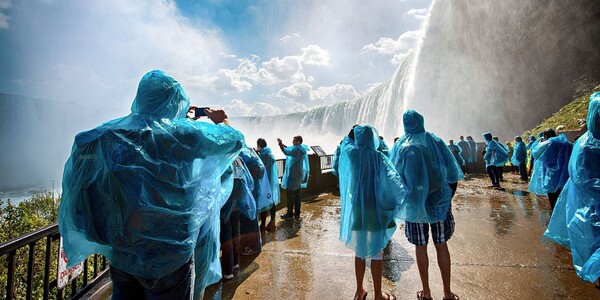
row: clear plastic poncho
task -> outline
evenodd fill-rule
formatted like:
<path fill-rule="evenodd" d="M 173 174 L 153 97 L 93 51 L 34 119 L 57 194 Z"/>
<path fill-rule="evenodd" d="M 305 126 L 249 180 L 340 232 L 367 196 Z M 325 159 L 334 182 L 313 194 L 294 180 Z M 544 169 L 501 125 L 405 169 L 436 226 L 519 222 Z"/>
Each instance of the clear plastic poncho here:
<path fill-rule="evenodd" d="M 373 257 L 384 249 L 396 229 L 396 223 L 394 219 L 404 198 L 405 190 L 401 180 L 390 160 L 381 152 L 377 150 L 378 136 L 376 129 L 368 125 L 354 127 L 355 143 L 347 144 L 341 151 L 339 166 L 339 176 L 341 203 L 341 219 L 339 239 L 356 252 L 356 256 L 362 258 Z"/>
<path fill-rule="evenodd" d="M 270 195 L 271 203 L 272 207 L 276 206 L 280 201 L 279 176 L 275 157 L 272 151 L 269 147 L 264 147 L 266 148 L 262 148 L 258 155 L 262 161 L 265 167 L 270 187 Z"/>
<path fill-rule="evenodd" d="M 308 155 L 309 147 L 303 144 L 295 146 L 289 146 L 283 149 L 283 152 L 286 156 L 286 161 L 284 173 L 282 179 L 282 187 L 287 190 L 292 190 L 292 191 L 307 187 L 309 176 L 309 166 Z"/>
<path fill-rule="evenodd" d="M 568 168 L 570 177 L 561 193 L 554 210 L 547 230 L 544 235 L 554 241 L 570 248 L 576 273 L 585 281 L 594 282 L 600 277 L 600 92 L 595 92 L 590 99 L 587 120 L 588 131 L 575 142 Z"/>
<path fill-rule="evenodd" d="M 476 142 L 472 139 L 467 139 L 467 143 L 468 143 L 470 147 L 469 158 L 469 162 L 476 163 L 478 162 L 478 146 Z"/>
<path fill-rule="evenodd" d="M 200 235 L 207 234 L 199 229 L 216 217 L 217 221 L 220 207 L 230 191 L 232 182 L 222 183 L 221 176 L 236 157 L 242 147 L 243 135 L 232 127 L 193 121 L 185 118 L 190 102 L 184 90 L 176 80 L 161 71 L 151 71 L 144 76 L 140 82 L 130 115 L 110 121 L 76 136 L 71 154 L 65 166 L 63 178 L 63 193 L 59 211 L 59 228 L 70 267 L 97 252 L 106 256 L 115 267 L 134 275 L 149 278 L 159 278 L 174 271 L 190 259 Z"/>
<path fill-rule="evenodd" d="M 459 140 L 456 145 L 458 145 L 458 148 L 459 146 L 461 150 L 460 154 L 466 164 L 467 163 L 472 162 L 471 151 L 470 146 L 468 142 L 464 140 Z"/>
<path fill-rule="evenodd" d="M 526 162 L 527 156 L 527 150 L 526 146 L 519 135 L 515 137 L 516 144 L 513 150 L 513 154 L 511 158 L 511 164 L 515 166 L 520 166 L 521 164 Z"/>
<path fill-rule="evenodd" d="M 534 148 L 531 151 L 532 156 L 535 158 L 534 165 L 529 186 L 529 190 L 539 195 L 546 195 L 550 192 L 553 193 L 560 189 L 562 189 L 569 177 L 568 170 L 569 159 L 574 145 L 569 142 L 564 134 L 560 135 L 541 142 Z"/>
<path fill-rule="evenodd" d="M 452 191 L 449 185 L 463 179 L 464 175 L 446 144 L 438 137 L 424 130 L 424 118 L 414 110 L 408 110 L 403 116 L 405 134 L 397 140 L 392 150 L 391 160 L 409 190 L 399 214 L 400 218 L 410 222 L 423 223 L 433 223 L 443 221 L 446 217 L 451 204 Z"/>
<path fill-rule="evenodd" d="M 448 144 L 447 146 L 448 148 L 451 152 L 459 165 L 459 166 L 463 166 L 465 165 L 465 161 L 463 157 L 462 156 L 462 150 L 458 145 L 454 144 Z"/>
<path fill-rule="evenodd" d="M 483 135 L 486 145 L 484 157 L 485 162 L 487 167 L 491 165 L 496 166 L 503 166 L 508 158 L 508 151 L 501 144 L 496 141 L 492 139 L 491 133 L 484 133 Z"/>

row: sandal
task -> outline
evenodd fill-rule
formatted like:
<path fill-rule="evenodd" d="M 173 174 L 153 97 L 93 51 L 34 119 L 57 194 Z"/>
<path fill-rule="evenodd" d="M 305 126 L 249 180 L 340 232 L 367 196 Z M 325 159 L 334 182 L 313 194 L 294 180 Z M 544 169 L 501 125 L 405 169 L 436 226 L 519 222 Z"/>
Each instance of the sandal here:
<path fill-rule="evenodd" d="M 387 297 L 384 299 L 389 300 L 395 300 L 397 299 L 395 295 L 391 293 L 382 293 Z"/>
<path fill-rule="evenodd" d="M 453 293 L 451 293 L 451 297 L 449 298 L 443 298 L 443 300 L 460 300 L 459 296 Z"/>
<path fill-rule="evenodd" d="M 369 293 L 365 291 L 365 292 L 362 298 L 360 298 L 360 299 L 365 300 L 368 294 Z M 359 295 L 355 295 L 354 299 L 357 300 L 359 299 L 358 296 Z"/>
<path fill-rule="evenodd" d="M 424 296 L 423 294 L 424 294 L 423 290 L 417 292 L 417 299 L 420 300 L 433 300 L 433 298 L 429 298 Z"/>

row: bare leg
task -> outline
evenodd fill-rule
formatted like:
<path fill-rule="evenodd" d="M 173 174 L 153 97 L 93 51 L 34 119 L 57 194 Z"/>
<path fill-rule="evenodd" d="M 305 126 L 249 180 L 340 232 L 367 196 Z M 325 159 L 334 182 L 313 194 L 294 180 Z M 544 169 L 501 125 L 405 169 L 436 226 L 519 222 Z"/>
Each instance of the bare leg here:
<path fill-rule="evenodd" d="M 427 245 L 422 246 L 416 245 L 416 250 L 415 248 L 417 264 L 422 285 L 423 289 L 423 296 L 426 298 L 431 298 L 431 293 L 429 285 L 428 271 L 428 267 L 429 263 L 427 251 Z"/>
<path fill-rule="evenodd" d="M 366 262 L 365 260 L 358 257 L 355 257 L 355 271 L 356 281 L 357 287 L 354 299 L 358 299 L 361 300 L 365 292 L 363 285 L 363 281 L 366 268 Z"/>
<path fill-rule="evenodd" d="M 441 244 L 434 244 L 436 248 L 438 264 L 440 270 L 443 283 L 444 293 L 444 298 L 452 298 L 451 285 L 451 260 L 448 248 L 447 243 L 443 243 Z"/>
<path fill-rule="evenodd" d="M 382 260 L 376 260 L 372 259 L 371 262 L 371 272 L 373 280 L 374 286 L 374 291 L 375 299 L 380 299 L 380 297 L 383 297 L 382 292 Z"/>

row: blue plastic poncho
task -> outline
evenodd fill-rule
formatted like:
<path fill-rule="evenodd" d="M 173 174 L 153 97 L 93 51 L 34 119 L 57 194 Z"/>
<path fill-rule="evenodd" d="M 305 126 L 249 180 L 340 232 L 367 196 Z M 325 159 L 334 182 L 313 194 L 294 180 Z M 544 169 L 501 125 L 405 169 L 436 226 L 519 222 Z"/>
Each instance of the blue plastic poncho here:
<path fill-rule="evenodd" d="M 377 150 L 378 138 L 376 130 L 368 125 L 354 127 L 355 143 L 349 144 L 342 149 L 339 165 L 339 176 L 341 203 L 340 235 L 339 239 L 356 252 L 356 256 L 362 258 L 373 257 L 385 248 L 396 228 L 395 217 L 404 197 L 405 191 L 401 180 L 387 156 Z"/>
<path fill-rule="evenodd" d="M 465 163 L 472 162 L 471 151 L 470 147 L 468 142 L 463 139 L 462 139 L 457 142 L 458 148 L 459 146 L 461 150 L 460 154 L 463 159 Z"/>
<path fill-rule="evenodd" d="M 556 242 L 571 248 L 574 267 L 578 275 L 585 281 L 594 282 L 600 277 L 600 92 L 595 92 L 590 99 L 587 120 L 588 131 L 576 141 L 574 147 L 569 164 L 569 173 L 570 177 L 560 195 L 552 215 L 548 229 L 544 235 Z"/>
<path fill-rule="evenodd" d="M 449 150 L 450 150 L 457 162 L 459 166 L 463 166 L 465 165 L 465 161 L 462 156 L 462 150 L 458 145 L 454 144 L 448 144 L 447 146 Z"/>
<path fill-rule="evenodd" d="M 537 139 L 532 135 L 529 136 L 529 141 L 526 145 L 526 149 L 529 150 L 531 149 L 534 143 Z"/>
<path fill-rule="evenodd" d="M 339 157 L 341 154 L 342 149 L 349 144 L 353 144 L 354 140 L 348 136 L 344 136 L 344 137 L 340 143 L 337 147 L 335 152 L 334 153 L 332 165 L 332 171 L 333 175 L 338 176 L 339 176 L 338 172 L 339 168 Z"/>
<path fill-rule="evenodd" d="M 539 195 L 545 195 L 550 192 L 553 193 L 560 189 L 562 189 L 569 177 L 568 170 L 568 165 L 573 146 L 567 139 L 565 135 L 560 135 L 541 142 L 531 150 L 531 154 L 535 159 L 529 187 L 529 190 Z"/>
<path fill-rule="evenodd" d="M 527 156 L 527 151 L 526 146 L 522 140 L 521 136 L 516 136 L 515 139 L 516 143 L 514 148 L 513 150 L 513 154 L 511 160 L 511 164 L 515 166 L 519 166 L 524 163 L 526 162 Z"/>
<path fill-rule="evenodd" d="M 269 183 L 270 189 L 271 207 L 273 207 L 280 203 L 280 199 L 279 176 L 275 157 L 274 155 L 269 147 L 261 148 L 261 149 L 258 155 L 265 167 Z"/>
<path fill-rule="evenodd" d="M 389 157 L 390 153 L 389 152 L 389 148 L 388 146 L 383 139 L 379 139 L 379 144 L 377 150 L 381 152 L 385 155 Z"/>
<path fill-rule="evenodd" d="M 487 167 L 491 165 L 496 166 L 503 166 L 508 158 L 508 152 L 505 147 L 496 141 L 492 139 L 492 134 L 488 132 L 483 134 L 484 139 L 486 144 L 484 159 Z"/>
<path fill-rule="evenodd" d="M 308 155 L 309 147 L 303 144 L 295 146 L 289 146 L 283 149 L 283 152 L 286 156 L 286 161 L 284 173 L 282 179 L 282 186 L 284 189 L 292 191 L 307 187 L 309 175 L 309 166 Z"/>
<path fill-rule="evenodd" d="M 450 208 L 452 192 L 449 183 L 454 183 L 464 178 L 463 174 L 454 157 L 443 141 L 433 134 L 425 131 L 423 117 L 414 110 L 408 110 L 403 116 L 405 134 L 397 140 L 392 150 L 391 160 L 409 190 L 398 217 L 410 222 L 427 223 L 441 222 L 445 219 Z"/>
<path fill-rule="evenodd" d="M 174 271 L 190 259 L 199 235 L 206 234 L 199 229 L 219 215 L 220 206 L 230 190 L 232 183 L 224 183 L 230 188 L 224 188 L 220 178 L 242 148 L 243 134 L 229 126 L 197 122 L 185 118 L 189 105 L 189 98 L 178 82 L 161 71 L 153 71 L 146 74 L 140 82 L 130 115 L 105 123 L 94 129 L 76 135 L 71 154 L 65 166 L 63 178 L 63 193 L 59 211 L 59 226 L 70 267 L 97 253 L 107 256 L 112 265 L 133 275 L 150 278 L 158 278 Z"/>
<path fill-rule="evenodd" d="M 256 201 L 256 206 L 258 211 L 261 212 L 266 210 L 273 206 L 273 200 L 271 192 L 271 186 L 269 180 L 269 178 L 264 165 L 258 154 L 251 148 L 246 146 L 241 150 L 240 156 L 248 167 L 253 177 L 254 181 L 253 195 Z"/>
<path fill-rule="evenodd" d="M 468 138 L 467 141 L 470 147 L 469 158 L 469 162 L 475 163 L 475 165 L 478 161 L 478 146 L 476 142 L 471 138 Z"/>
<path fill-rule="evenodd" d="M 497 141 L 498 145 L 503 148 L 506 153 L 506 157 L 501 154 L 501 159 L 498 160 L 496 164 L 497 167 L 502 167 L 506 165 L 509 159 L 510 154 L 510 150 L 508 146 L 504 144 Z"/>

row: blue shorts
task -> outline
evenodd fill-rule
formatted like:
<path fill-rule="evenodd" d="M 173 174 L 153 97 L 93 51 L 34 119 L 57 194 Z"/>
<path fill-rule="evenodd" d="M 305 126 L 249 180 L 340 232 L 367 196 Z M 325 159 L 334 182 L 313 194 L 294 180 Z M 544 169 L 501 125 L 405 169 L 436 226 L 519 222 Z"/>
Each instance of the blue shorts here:
<path fill-rule="evenodd" d="M 411 244 L 423 246 L 428 244 L 429 234 L 429 227 L 431 224 L 432 237 L 434 244 L 441 244 L 447 242 L 453 234 L 455 226 L 453 215 L 450 208 L 444 221 L 429 224 L 427 223 L 419 223 L 405 222 L 405 234 Z"/>

